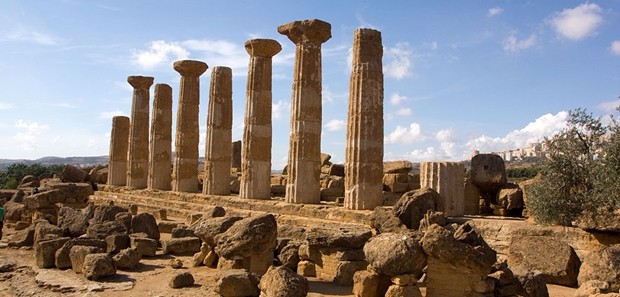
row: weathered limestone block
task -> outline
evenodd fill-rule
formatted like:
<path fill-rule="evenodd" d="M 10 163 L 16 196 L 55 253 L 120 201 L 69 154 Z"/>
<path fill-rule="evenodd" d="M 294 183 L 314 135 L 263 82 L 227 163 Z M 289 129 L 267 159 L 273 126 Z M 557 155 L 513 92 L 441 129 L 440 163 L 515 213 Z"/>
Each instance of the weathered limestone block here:
<path fill-rule="evenodd" d="M 401 193 L 407 192 L 409 190 L 409 177 L 407 173 L 385 173 L 382 180 L 383 189 L 390 192 Z"/>
<path fill-rule="evenodd" d="M 422 297 L 422 295 L 420 289 L 415 285 L 411 285 L 401 286 L 394 284 L 389 287 L 385 294 L 385 297 L 399 297 L 403 296 L 414 297 Z"/>
<path fill-rule="evenodd" d="M 470 179 L 472 183 L 480 188 L 484 192 L 495 194 L 507 181 L 504 161 L 500 156 L 493 154 L 479 154 L 472 157 L 471 162 Z"/>
<path fill-rule="evenodd" d="M 130 246 L 137 249 L 141 257 L 144 256 L 151 257 L 155 257 L 158 245 L 158 241 L 147 237 L 145 233 L 130 234 Z"/>
<path fill-rule="evenodd" d="M 480 204 L 481 194 L 479 188 L 467 180 L 464 185 L 464 215 L 478 215 L 480 212 Z"/>
<path fill-rule="evenodd" d="M 277 41 L 269 39 L 252 39 L 245 43 L 246 50 L 250 56 L 246 96 L 245 125 L 242 146 L 240 193 L 240 198 L 269 199 L 271 191 L 270 183 L 271 167 L 272 125 L 272 117 L 271 113 L 272 99 L 272 57 L 281 51 L 281 46 Z"/>
<path fill-rule="evenodd" d="M 393 208 L 394 214 L 407 228 L 417 230 L 420 226 L 420 221 L 429 210 L 434 211 L 442 208 L 442 203 L 440 195 L 434 190 L 426 187 L 417 190 L 408 192 L 402 195 Z"/>
<path fill-rule="evenodd" d="M 105 253 L 96 253 L 94 254 L 90 254 L 85 256 L 82 272 L 88 280 L 98 280 L 108 276 L 116 275 L 116 269 L 114 265 L 114 262 L 111 256 Z"/>
<path fill-rule="evenodd" d="M 321 156 L 322 94 L 321 57 L 321 44 L 325 42 L 331 38 L 331 24 L 315 19 L 288 23 L 278 27 L 278 32 L 288 37 L 296 46 L 292 99 L 291 100 L 291 126 L 288 165 L 288 181 L 285 200 L 291 203 L 320 203 L 320 190 L 319 181 L 321 162 Z"/>
<path fill-rule="evenodd" d="M 384 162 L 383 166 L 383 173 L 408 173 L 412 171 L 413 165 L 410 161 L 398 161 Z"/>
<path fill-rule="evenodd" d="M 72 165 L 67 164 L 64 168 L 59 177 L 61 181 L 61 182 L 68 183 L 80 183 L 85 181 L 88 175 L 89 174 L 85 171 Z"/>
<path fill-rule="evenodd" d="M 108 176 L 108 185 L 122 186 L 126 185 L 127 175 L 127 161 L 128 153 L 129 135 L 130 121 L 129 117 L 121 116 L 114 116 L 112 119 L 112 125 L 110 141 Z"/>
<path fill-rule="evenodd" d="M 132 107 L 129 137 L 128 162 L 127 165 L 127 186 L 131 188 L 142 189 L 147 187 L 148 168 L 149 130 L 149 102 L 150 98 L 149 89 L 153 82 L 154 77 L 134 76 L 129 76 L 127 80 L 129 84 L 133 87 Z"/>
<path fill-rule="evenodd" d="M 90 254 L 99 253 L 104 252 L 100 248 L 92 246 L 83 246 L 77 245 L 72 247 L 69 251 L 69 260 L 70 260 L 69 264 L 72 269 L 74 273 L 82 273 L 83 266 L 85 257 Z"/>
<path fill-rule="evenodd" d="M 309 289 L 309 284 L 307 279 L 293 271 L 289 268 L 285 266 L 278 266 L 280 267 L 271 266 L 267 272 L 261 278 L 259 285 L 261 291 L 261 295 L 268 296 L 302 297 L 307 296 Z"/>
<path fill-rule="evenodd" d="M 493 293 L 494 286 L 484 287 L 476 285 L 485 282 L 486 275 L 481 275 L 460 269 L 460 268 L 429 256 L 426 274 L 427 289 L 426 290 L 426 296 L 442 296 L 451 297 L 474 296 L 484 296 L 476 293 Z M 476 288 L 490 290 L 485 292 L 476 292 Z"/>
<path fill-rule="evenodd" d="M 465 169 L 463 163 L 451 162 L 422 162 L 420 166 L 420 172 L 421 186 L 431 188 L 437 191 L 440 195 L 442 199 L 442 211 L 448 216 L 462 216 L 464 212 L 464 179 Z"/>
<path fill-rule="evenodd" d="M 171 279 L 169 283 L 169 287 L 174 288 L 181 288 L 191 286 L 195 283 L 195 280 L 193 276 L 190 272 L 184 272 L 176 274 L 171 278 Z"/>
<path fill-rule="evenodd" d="M 128 248 L 130 245 L 130 239 L 128 234 L 114 234 L 116 235 L 111 235 L 106 237 L 105 239 L 106 243 L 106 252 L 111 254 L 115 254 L 119 252 L 124 249 Z"/>
<path fill-rule="evenodd" d="M 384 275 L 380 275 L 372 271 L 365 270 L 355 272 L 353 279 L 353 295 L 361 297 L 384 297 L 388 289 L 391 284 L 390 277 Z M 433 295 L 427 295 L 430 296 L 435 296 Z"/>
<path fill-rule="evenodd" d="M 205 157 L 205 163 L 204 167 L 205 175 L 202 192 L 208 195 L 230 195 L 230 179 L 232 151 L 232 119 L 233 115 L 232 106 L 232 68 L 218 66 L 212 69 L 209 97 Z"/>
<path fill-rule="evenodd" d="M 147 234 L 148 238 L 156 240 L 160 240 L 160 234 L 155 217 L 148 213 L 140 213 L 132 218 L 131 223 L 131 228 L 133 233 L 143 233 Z"/>
<path fill-rule="evenodd" d="M 55 259 L 56 251 L 62 247 L 70 238 L 68 237 L 61 237 L 63 238 L 58 238 L 40 241 L 36 244 L 35 249 L 35 253 L 36 263 L 37 267 L 42 268 L 51 268 L 55 267 Z"/>
<path fill-rule="evenodd" d="M 620 245 L 615 244 L 604 248 L 599 251 L 593 252 L 585 257 L 581 266 L 578 277 L 578 281 L 580 286 L 591 280 L 597 280 L 607 282 L 611 291 L 614 292 L 620 290 Z"/>
<path fill-rule="evenodd" d="M 379 31 L 371 29 L 357 29 L 354 34 L 352 71 L 350 81 L 350 86 L 345 164 L 345 188 L 344 207 L 348 209 L 372 209 L 382 205 L 383 199 L 382 195 L 383 187 L 382 179 L 383 167 L 383 78 L 382 60 L 383 50 L 381 35 Z"/>
<path fill-rule="evenodd" d="M 55 264 L 56 268 L 61 269 L 66 269 L 72 267 L 72 262 L 70 258 L 70 253 L 71 249 L 75 246 L 89 246 L 97 248 L 97 252 L 105 252 L 107 246 L 105 241 L 100 239 L 95 238 L 81 237 L 77 237 L 79 238 L 74 238 L 68 241 L 60 248 L 56 251 L 55 258 Z"/>
<path fill-rule="evenodd" d="M 148 189 L 171 190 L 171 156 L 172 134 L 172 88 L 166 84 L 155 84 L 151 129 L 151 136 L 149 146 L 149 167 L 147 185 Z"/>
<path fill-rule="evenodd" d="M 174 69 L 181 74 L 179 100 L 178 104 L 176 128 L 175 153 L 172 177 L 173 182 L 172 187 L 172 191 L 179 192 L 199 192 L 198 179 L 198 171 L 199 119 L 200 77 L 208 68 L 207 64 L 203 62 L 190 60 L 182 60 L 174 62 Z"/>
<path fill-rule="evenodd" d="M 126 270 L 134 269 L 138 265 L 141 258 L 140 252 L 135 248 L 127 248 L 122 250 L 117 254 L 113 257 L 114 264 L 117 269 Z"/>
<path fill-rule="evenodd" d="M 499 189 L 496 198 L 497 203 L 507 210 L 513 210 L 522 209 L 524 205 L 523 200 L 523 192 L 519 186 L 511 183 L 507 183 Z"/>
<path fill-rule="evenodd" d="M 370 240 L 364 247 L 364 253 L 368 262 L 374 271 L 380 274 L 387 275 L 391 277 L 404 274 L 422 274 L 422 270 L 426 263 L 426 257 L 419 243 L 420 234 L 410 233 L 382 233 Z"/>
<path fill-rule="evenodd" d="M 197 252 L 200 251 L 201 241 L 198 237 L 185 237 L 183 238 L 173 238 L 169 240 L 162 241 L 162 245 L 164 253 L 176 255 L 192 255 Z"/>
<path fill-rule="evenodd" d="M 243 269 L 233 269 L 231 270 L 218 271 L 215 277 L 215 286 L 214 291 L 222 296 L 226 297 L 249 296 L 260 296 L 260 290 L 258 287 L 260 278 L 258 276 Z"/>

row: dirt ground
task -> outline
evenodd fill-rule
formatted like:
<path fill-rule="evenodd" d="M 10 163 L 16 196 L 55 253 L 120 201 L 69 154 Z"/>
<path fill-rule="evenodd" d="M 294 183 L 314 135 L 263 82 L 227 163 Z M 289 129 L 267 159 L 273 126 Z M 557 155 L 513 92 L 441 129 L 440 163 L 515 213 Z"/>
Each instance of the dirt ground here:
<path fill-rule="evenodd" d="M 117 271 L 117 275 L 100 282 L 86 280 L 82 275 L 74 273 L 72 270 L 40 269 L 36 267 L 33 248 L 9 248 L 6 244 L 13 232 L 4 228 L 5 236 L 0 242 L 0 297 L 9 296 L 48 296 L 52 297 L 95 296 L 99 297 L 130 296 L 168 297 L 187 296 L 219 296 L 213 290 L 215 281 L 214 277 L 217 270 L 208 268 L 204 266 L 196 267 L 191 267 L 191 256 L 174 256 L 159 254 L 155 257 L 147 257 L 143 258 L 138 268 L 132 271 Z M 327 296 L 352 296 L 352 288 L 338 286 L 316 279 L 310 278 L 310 297 Z M 174 274 L 190 271 L 195 279 L 195 285 L 187 288 L 175 289 L 170 288 L 168 284 Z M 551 297 L 570 297 L 574 295 L 575 289 L 552 285 L 548 285 Z M 174 269 L 168 265 L 172 258 L 177 258 L 183 261 L 184 265 L 179 269 Z M 170 234 L 162 234 L 163 240 Z"/>

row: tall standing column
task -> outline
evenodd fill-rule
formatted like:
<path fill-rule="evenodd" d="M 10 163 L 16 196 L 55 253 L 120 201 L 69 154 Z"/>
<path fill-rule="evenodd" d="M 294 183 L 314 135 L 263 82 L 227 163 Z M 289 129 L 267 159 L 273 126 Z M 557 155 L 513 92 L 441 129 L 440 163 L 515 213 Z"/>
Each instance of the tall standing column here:
<path fill-rule="evenodd" d="M 211 76 L 206 137 L 205 160 L 205 174 L 202 193 L 210 195 L 230 195 L 230 183 L 232 148 L 232 69 L 227 67 L 214 67 Z"/>
<path fill-rule="evenodd" d="M 128 76 L 128 83 L 134 88 L 133 92 L 129 142 L 128 164 L 127 171 L 127 187 L 137 189 L 147 188 L 148 165 L 149 127 L 149 88 L 153 83 L 154 77 L 134 76 Z"/>
<path fill-rule="evenodd" d="M 293 203 L 320 203 L 320 162 L 322 108 L 321 45 L 331 38 L 331 25 L 325 21 L 313 20 L 295 21 L 278 27 L 278 32 L 288 37 L 296 46 L 293 86 L 291 104 L 291 126 L 288 161 L 288 174 L 285 201 Z"/>
<path fill-rule="evenodd" d="M 272 57 L 281 51 L 281 46 L 277 41 L 269 39 L 252 39 L 245 43 L 246 50 L 250 56 L 246 94 L 246 104 L 244 126 L 244 132 L 242 144 L 242 155 L 240 193 L 240 198 L 269 199 L 271 192 L 270 178 L 271 174 L 272 120 Z"/>
<path fill-rule="evenodd" d="M 175 62 L 173 66 L 175 70 L 181 74 L 179 100 L 178 105 L 176 127 L 175 152 L 172 179 L 173 177 L 172 190 L 176 192 L 199 192 L 198 179 L 197 175 L 198 171 L 199 119 L 199 111 L 200 77 L 208 68 L 207 64 L 203 62 L 191 60 L 182 60 Z"/>
<path fill-rule="evenodd" d="M 112 126 L 110 143 L 109 156 L 108 179 L 108 185 L 125 186 L 127 179 L 127 168 L 128 146 L 129 136 L 130 118 L 123 116 L 114 116 L 112 119 Z"/>
<path fill-rule="evenodd" d="M 172 88 L 166 84 L 157 84 L 155 86 L 151 128 L 151 133 L 149 151 L 149 169 L 147 185 L 148 189 L 171 190 L 171 143 L 172 115 Z"/>
<path fill-rule="evenodd" d="M 352 70 L 350 81 L 349 101 L 345 155 L 345 192 L 344 207 L 350 209 L 372 209 L 382 205 L 383 177 L 383 102 L 384 96 L 383 81 L 382 58 L 383 51 L 381 33 L 372 29 L 357 29 L 354 34 Z"/>

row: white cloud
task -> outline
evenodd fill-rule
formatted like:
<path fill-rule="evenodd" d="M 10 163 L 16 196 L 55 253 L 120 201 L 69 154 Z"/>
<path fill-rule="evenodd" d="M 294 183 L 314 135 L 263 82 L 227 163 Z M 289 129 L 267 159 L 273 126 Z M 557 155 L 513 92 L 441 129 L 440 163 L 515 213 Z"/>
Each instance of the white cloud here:
<path fill-rule="evenodd" d="M 400 108 L 396 113 L 397 115 L 402 116 L 411 116 L 412 112 L 413 111 L 409 108 Z"/>
<path fill-rule="evenodd" d="M 0 110 L 5 110 L 10 109 L 14 106 L 12 104 L 8 103 L 0 102 Z"/>
<path fill-rule="evenodd" d="M 391 77 L 397 79 L 401 79 L 405 77 L 410 75 L 411 62 L 412 52 L 408 43 L 404 42 L 400 42 L 402 43 L 397 43 L 395 47 L 384 47 L 384 57 L 388 62 L 384 65 L 383 69 L 386 76 Z"/>
<path fill-rule="evenodd" d="M 406 96 L 401 96 L 401 95 L 397 93 L 393 93 L 390 97 L 390 103 L 393 105 L 398 105 L 402 102 L 408 99 L 407 98 Z"/>
<path fill-rule="evenodd" d="M 496 16 L 502 13 L 503 11 L 503 9 L 499 7 L 495 7 L 488 9 L 487 14 L 488 17 L 491 17 Z"/>
<path fill-rule="evenodd" d="M 332 120 L 323 126 L 329 131 L 336 131 L 343 130 L 345 127 L 346 129 L 346 121 L 343 120 L 333 119 Z"/>
<path fill-rule="evenodd" d="M 535 45 L 536 41 L 536 36 L 535 34 L 531 34 L 528 38 L 519 40 L 515 35 L 516 34 L 511 34 L 510 36 L 506 38 L 503 42 L 503 48 L 505 51 L 512 52 L 516 52 L 527 49 Z"/>
<path fill-rule="evenodd" d="M 148 50 L 134 50 L 132 54 L 132 61 L 145 69 L 152 69 L 159 65 L 177 60 L 187 59 L 190 53 L 177 42 L 167 42 L 163 40 L 152 41 Z"/>
<path fill-rule="evenodd" d="M 416 123 L 412 123 L 409 127 L 405 127 L 398 125 L 390 134 L 385 137 L 385 142 L 391 144 L 410 144 L 416 141 L 420 141 L 424 139 L 421 129 L 420 125 Z"/>
<path fill-rule="evenodd" d="M 45 131 L 49 129 L 48 125 L 37 123 L 39 122 L 30 122 L 19 119 L 14 126 L 19 132 L 13 136 L 14 141 L 15 139 L 16 146 L 26 151 L 32 151 L 37 148 L 38 140 L 39 136 Z"/>
<path fill-rule="evenodd" d="M 611 112 L 615 110 L 616 108 L 620 107 L 620 99 L 616 100 L 599 103 L 596 107 L 607 112 Z"/>
<path fill-rule="evenodd" d="M 538 142 L 542 141 L 546 137 L 551 136 L 557 133 L 566 126 L 566 121 L 568 117 L 568 112 L 562 111 L 554 115 L 550 114 L 546 114 L 529 123 L 523 128 L 519 130 L 515 130 L 503 137 L 490 137 L 485 135 L 481 135 L 466 142 L 466 147 L 471 151 L 476 149 L 482 152 L 492 152 L 524 147 L 529 143 Z"/>
<path fill-rule="evenodd" d="M 0 37 L 0 41 L 3 40 L 23 42 L 30 42 L 39 44 L 44 45 L 57 45 L 60 40 L 56 37 L 52 35 L 39 32 L 22 28 L 11 31 L 3 37 Z"/>
<path fill-rule="evenodd" d="M 612 42 L 611 45 L 610 49 L 612 54 L 620 56 L 620 40 L 616 40 Z"/>
<path fill-rule="evenodd" d="M 281 118 L 286 115 L 290 112 L 290 103 L 287 102 L 282 100 L 280 100 L 276 103 L 272 104 L 272 115 L 273 119 L 277 119 Z"/>
<path fill-rule="evenodd" d="M 225 66 L 233 69 L 242 68 L 247 68 L 249 61 L 249 56 L 244 48 L 238 44 L 223 40 L 210 40 L 205 39 L 201 40 L 190 40 L 182 41 L 181 45 L 185 48 L 198 55 L 200 60 L 208 61 L 210 67 L 219 66 Z M 247 73 L 239 73 L 235 75 L 247 75 Z"/>
<path fill-rule="evenodd" d="M 563 11 L 555 13 L 551 20 L 551 24 L 557 34 L 561 35 L 563 37 L 574 40 L 580 40 L 594 33 L 597 27 L 601 24 L 603 19 L 601 15 L 602 10 L 596 3 L 584 3 L 574 8 L 563 9 Z"/>
<path fill-rule="evenodd" d="M 123 111 L 117 110 L 115 111 L 108 111 L 100 112 L 99 114 L 99 118 L 102 119 L 111 119 L 115 116 L 121 116 L 125 115 Z"/>
<path fill-rule="evenodd" d="M 435 137 L 440 143 L 441 148 L 443 152 L 442 156 L 452 158 L 459 157 L 461 156 L 457 156 L 457 148 L 458 150 L 457 144 L 455 141 L 455 137 L 454 133 L 455 133 L 453 129 L 449 128 L 450 129 L 445 129 L 441 130 L 436 133 Z"/>

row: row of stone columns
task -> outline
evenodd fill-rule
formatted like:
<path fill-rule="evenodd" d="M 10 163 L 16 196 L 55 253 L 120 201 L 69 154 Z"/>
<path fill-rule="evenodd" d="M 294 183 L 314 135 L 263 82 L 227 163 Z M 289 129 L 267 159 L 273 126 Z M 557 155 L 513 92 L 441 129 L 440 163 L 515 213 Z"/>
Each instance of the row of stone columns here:
<path fill-rule="evenodd" d="M 149 89 L 153 82 L 153 77 L 130 76 L 127 80 L 134 88 L 131 122 L 125 117 L 114 117 L 110 150 L 109 184 L 126 185 L 131 188 L 145 188 L 198 193 L 198 160 L 200 83 L 199 78 L 208 68 L 206 63 L 184 59 L 174 63 L 174 68 L 181 76 L 177 117 L 174 162 L 170 176 L 171 109 L 172 103 L 171 88 L 163 84 L 156 85 L 150 146 L 148 135 Z M 381 33 L 375 30 L 357 29 L 354 36 L 353 59 L 349 105 L 345 167 L 346 175 L 345 207 L 352 209 L 371 209 L 381 204 L 383 143 L 383 86 Z M 331 38 L 331 24 L 318 20 L 294 21 L 278 27 L 278 32 L 288 37 L 296 46 L 293 86 L 291 102 L 291 130 L 289 148 L 288 178 L 285 200 L 292 203 L 320 203 L 320 157 L 322 108 L 321 45 Z M 245 47 L 250 56 L 242 148 L 240 197 L 267 200 L 270 196 L 272 129 L 271 123 L 272 89 L 272 57 L 282 50 L 278 41 L 267 39 L 254 39 L 246 42 Z M 205 177 L 202 192 L 206 194 L 229 195 L 231 157 L 232 101 L 232 70 L 226 67 L 214 67 L 211 78 L 205 157 Z M 126 167 L 125 184 L 120 176 Z"/>

